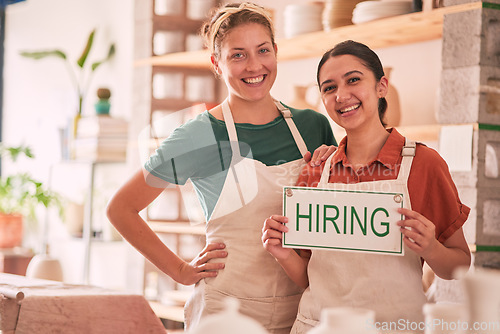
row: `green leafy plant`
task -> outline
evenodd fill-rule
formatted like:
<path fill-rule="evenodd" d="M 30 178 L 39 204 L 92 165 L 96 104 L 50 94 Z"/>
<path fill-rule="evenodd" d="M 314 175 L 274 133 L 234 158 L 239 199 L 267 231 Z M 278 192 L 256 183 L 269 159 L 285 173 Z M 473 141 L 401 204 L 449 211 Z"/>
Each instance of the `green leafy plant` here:
<path fill-rule="evenodd" d="M 55 207 L 59 210 L 61 217 L 63 213 L 63 208 L 61 204 L 60 196 L 46 188 L 43 183 L 34 179 L 27 173 L 18 173 L 16 174 L 0 177 L 0 214 L 20 214 L 28 218 L 33 221 L 36 221 L 36 209 L 40 204 L 46 208 Z M 12 147 L 5 146 L 0 143 L 0 153 L 2 157 L 8 157 L 15 163 L 20 156 L 24 156 L 30 159 L 35 158 L 30 148 L 24 145 Z"/>
<path fill-rule="evenodd" d="M 76 61 L 76 68 L 68 59 L 66 53 L 58 49 L 53 50 L 31 51 L 21 51 L 21 56 L 38 60 L 50 57 L 60 58 L 65 64 L 70 77 L 77 92 L 78 100 L 78 108 L 76 117 L 80 119 L 82 111 L 82 104 L 91 82 L 94 72 L 104 63 L 112 59 L 115 53 L 115 44 L 113 43 L 110 45 L 106 56 L 102 59 L 93 63 L 89 66 L 85 66 L 88 64 L 87 60 L 93 46 L 96 30 L 94 29 L 87 38 L 87 42 L 80 56 Z"/>

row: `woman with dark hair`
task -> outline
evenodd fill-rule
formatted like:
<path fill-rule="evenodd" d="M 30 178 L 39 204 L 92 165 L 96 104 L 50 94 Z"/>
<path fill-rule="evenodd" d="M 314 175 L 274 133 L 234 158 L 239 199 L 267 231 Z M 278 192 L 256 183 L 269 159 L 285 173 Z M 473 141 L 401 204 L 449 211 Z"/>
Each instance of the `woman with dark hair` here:
<path fill-rule="evenodd" d="M 185 308 L 185 328 L 195 327 L 202 316 L 221 311 L 224 307 L 224 300 L 228 295 L 240 300 L 240 312 L 257 320 L 272 333 L 289 333 L 295 317 L 302 289 L 292 282 L 270 254 L 265 251 L 260 243 L 262 222 L 271 213 L 282 210 L 282 186 L 294 184 L 309 152 L 321 147 L 312 162 L 327 158 L 330 149 L 323 144 L 334 145 L 335 141 L 327 117 L 310 109 L 301 110 L 287 107 L 272 97 L 270 92 L 277 74 L 277 51 L 271 19 L 264 8 L 247 2 L 222 6 L 201 29 L 211 53 L 212 68 L 228 87 L 228 97 L 224 102 L 176 129 L 161 145 L 145 164 L 114 196 L 108 206 L 108 217 L 120 233 L 149 260 L 177 282 L 187 285 L 196 284 L 194 293 Z M 152 202 L 169 183 L 183 185 L 190 178 L 206 217 L 206 247 L 193 261 L 187 262 L 180 258 L 165 245 L 139 216 L 139 212 Z"/>
<path fill-rule="evenodd" d="M 282 233 L 288 231 L 286 217 L 275 215 L 267 219 L 264 224 L 262 240 L 265 248 L 271 253 L 295 282 L 306 289 L 301 299 L 298 315 L 291 333 L 305 333 L 318 323 L 323 308 L 347 306 L 371 309 L 376 312 L 376 320 L 381 327 L 390 324 L 397 324 L 397 330 L 416 330 L 407 326 L 423 320 L 422 309 L 425 299 L 422 287 L 422 265 L 424 260 L 440 278 L 449 280 L 457 267 L 470 265 L 470 252 L 461 229 L 468 216 L 470 209 L 461 202 L 445 161 L 433 150 L 424 145 L 407 140 L 395 129 L 386 129 L 382 121 L 387 105 L 386 98 L 388 83 L 378 56 L 364 44 L 346 40 L 325 53 L 319 64 L 317 77 L 323 103 L 331 119 L 346 130 L 346 136 L 340 143 L 337 151 L 325 163 L 318 167 L 306 166 L 297 185 L 329 189 L 358 190 L 361 185 L 364 190 L 405 194 L 402 207 L 398 211 L 404 219 L 396 222 L 403 236 L 404 256 L 316 249 L 311 251 L 301 250 L 297 252 L 281 246 Z"/>

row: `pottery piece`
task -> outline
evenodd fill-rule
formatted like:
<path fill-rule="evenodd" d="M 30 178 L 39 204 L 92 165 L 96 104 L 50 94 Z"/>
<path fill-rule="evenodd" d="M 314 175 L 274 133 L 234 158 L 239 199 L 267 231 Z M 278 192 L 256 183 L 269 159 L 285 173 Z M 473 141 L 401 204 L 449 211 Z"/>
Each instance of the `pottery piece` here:
<path fill-rule="evenodd" d="M 469 328 L 478 328 L 474 331 L 484 334 L 500 334 L 500 271 L 491 269 L 476 269 L 468 273 L 463 277 L 468 303 Z"/>
<path fill-rule="evenodd" d="M 438 303 L 436 304 L 428 303 L 423 306 L 423 311 L 425 318 L 425 334 L 457 334 L 464 333 L 464 328 L 466 325 L 466 317 L 465 306 L 461 304 L 447 303 Z"/>
<path fill-rule="evenodd" d="M 225 301 L 226 305 L 225 310 L 217 314 L 210 315 L 202 319 L 197 327 L 189 331 L 190 334 L 205 334 L 209 333 L 226 334 L 232 334 L 236 333 L 241 334 L 267 334 L 268 332 L 255 320 L 238 312 L 239 302 L 237 299 L 228 296 Z"/>
<path fill-rule="evenodd" d="M 307 93 L 310 87 L 310 86 L 295 85 L 293 88 L 294 95 L 292 100 L 289 105 L 294 108 L 301 109 L 309 109 L 316 110 L 316 107 L 311 104 L 307 101 Z"/>
<path fill-rule="evenodd" d="M 363 308 L 343 307 L 337 307 L 335 308 L 326 308 L 322 310 L 321 315 L 320 324 L 308 332 L 308 334 L 329 334 L 333 333 L 352 334 L 375 334 L 375 328 L 374 324 L 375 320 L 375 311 Z"/>
<path fill-rule="evenodd" d="M 384 119 L 388 127 L 396 127 L 400 125 L 401 119 L 401 110 L 399 93 L 398 92 L 394 85 L 391 84 L 390 79 L 392 68 L 390 67 L 385 67 L 384 70 L 385 75 L 389 80 L 388 92 L 387 93 L 386 98 L 388 106 Z"/>
<path fill-rule="evenodd" d="M 26 275 L 27 278 L 46 279 L 46 280 L 61 281 L 63 280 L 63 273 L 61 263 L 56 259 L 46 254 L 38 254 L 33 257 L 29 264 L 27 268 Z"/>

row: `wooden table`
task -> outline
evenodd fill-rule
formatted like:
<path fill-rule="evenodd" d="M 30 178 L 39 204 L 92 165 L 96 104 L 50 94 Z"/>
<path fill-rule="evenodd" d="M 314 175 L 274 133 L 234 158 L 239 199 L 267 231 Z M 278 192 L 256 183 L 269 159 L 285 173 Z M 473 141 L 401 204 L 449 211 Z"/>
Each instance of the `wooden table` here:
<path fill-rule="evenodd" d="M 42 334 L 57 333 L 88 334 L 120 334 L 135 333 L 165 334 L 166 330 L 143 296 L 85 285 L 71 285 L 53 281 L 34 279 L 29 279 L 23 276 L 8 274 L 0 274 L 0 332 L 4 334 Z"/>

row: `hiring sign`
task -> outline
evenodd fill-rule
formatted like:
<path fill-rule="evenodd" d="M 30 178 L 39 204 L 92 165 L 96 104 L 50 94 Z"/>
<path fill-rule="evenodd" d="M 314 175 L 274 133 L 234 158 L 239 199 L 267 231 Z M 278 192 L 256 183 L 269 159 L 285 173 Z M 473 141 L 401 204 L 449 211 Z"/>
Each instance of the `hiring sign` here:
<path fill-rule="evenodd" d="M 283 214 L 289 219 L 287 225 L 289 232 L 283 234 L 283 247 L 293 248 L 322 249 L 369 252 L 397 255 L 404 255 L 403 236 L 400 231 L 400 227 L 396 225 L 397 221 L 404 218 L 395 209 L 403 207 L 403 194 L 399 193 L 381 192 L 353 191 L 315 188 L 293 187 L 284 187 L 284 197 Z"/>

